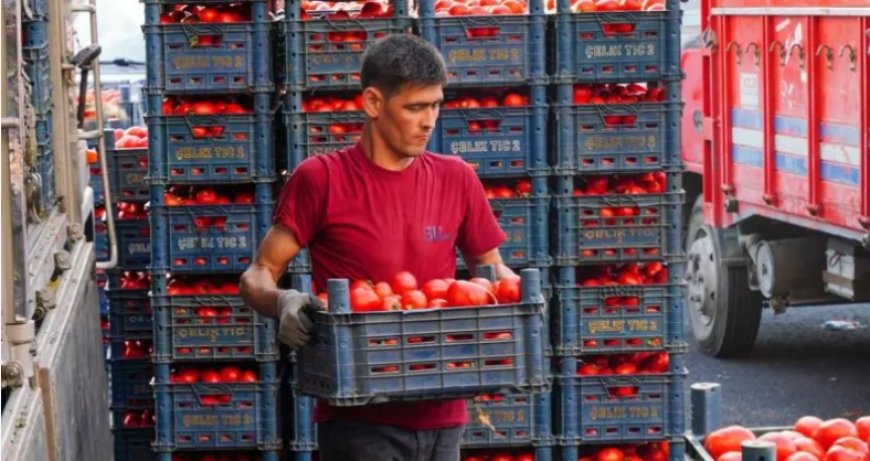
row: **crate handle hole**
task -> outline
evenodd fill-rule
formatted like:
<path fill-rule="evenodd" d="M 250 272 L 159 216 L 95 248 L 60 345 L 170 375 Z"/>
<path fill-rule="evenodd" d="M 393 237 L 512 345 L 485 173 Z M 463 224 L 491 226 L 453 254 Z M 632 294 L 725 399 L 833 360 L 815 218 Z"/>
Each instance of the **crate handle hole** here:
<path fill-rule="evenodd" d="M 396 365 L 386 365 L 384 366 L 376 366 L 371 368 L 371 373 L 376 374 L 395 374 L 399 372 L 399 367 Z"/>
<path fill-rule="evenodd" d="M 513 340 L 513 333 L 510 331 L 500 331 L 498 332 L 483 332 L 483 340 L 488 341 L 492 341 L 499 340 L 497 341 L 506 340 Z"/>
<path fill-rule="evenodd" d="M 466 362 L 449 362 L 446 367 L 448 370 L 457 369 L 471 369 L 476 368 L 476 363 L 468 361 Z"/>
<path fill-rule="evenodd" d="M 409 371 L 413 372 L 420 371 L 434 370 L 437 369 L 437 364 L 433 363 L 428 363 L 424 364 L 413 364 L 409 365 Z"/>
<path fill-rule="evenodd" d="M 435 343 L 437 337 L 433 336 L 411 336 L 407 338 L 407 344 L 418 344 L 431 343 Z"/>
<path fill-rule="evenodd" d="M 447 343 L 457 342 L 470 341 L 475 339 L 475 335 L 472 333 L 465 334 L 453 334 L 447 335 L 446 340 Z"/>
<path fill-rule="evenodd" d="M 505 358 L 503 359 L 486 359 L 484 362 L 484 366 L 491 367 L 508 366 L 512 366 L 514 362 L 512 358 Z"/>

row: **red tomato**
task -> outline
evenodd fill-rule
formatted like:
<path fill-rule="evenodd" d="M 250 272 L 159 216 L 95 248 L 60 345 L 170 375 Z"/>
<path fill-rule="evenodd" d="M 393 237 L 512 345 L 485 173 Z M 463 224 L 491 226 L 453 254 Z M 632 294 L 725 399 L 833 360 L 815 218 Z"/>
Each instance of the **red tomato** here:
<path fill-rule="evenodd" d="M 241 371 L 236 367 L 232 366 L 228 366 L 221 369 L 220 375 L 223 382 L 238 382 L 241 377 Z"/>
<path fill-rule="evenodd" d="M 510 93 L 505 96 L 503 102 L 502 102 L 504 106 L 510 107 L 525 106 L 527 103 L 525 99 L 522 95 L 515 93 Z"/>
<path fill-rule="evenodd" d="M 839 439 L 835 442 L 833 446 L 842 446 L 852 450 L 858 451 L 870 456 L 870 449 L 867 444 L 867 443 L 853 436 L 847 436 Z"/>
<path fill-rule="evenodd" d="M 470 283 L 474 283 L 483 287 L 487 290 L 491 292 L 493 291 L 493 285 L 491 281 L 485 278 L 477 277 L 470 279 Z"/>
<path fill-rule="evenodd" d="M 249 192 L 240 192 L 235 195 L 234 200 L 234 204 L 254 204 L 254 195 Z"/>
<path fill-rule="evenodd" d="M 856 437 L 858 434 L 855 425 L 850 421 L 843 418 L 837 418 L 825 421 L 817 428 L 812 438 L 816 440 L 824 449 L 829 449 L 839 438 L 849 436 Z"/>
<path fill-rule="evenodd" d="M 191 384 L 199 381 L 199 372 L 194 369 L 182 369 L 178 374 L 178 382 L 186 384 Z"/>
<path fill-rule="evenodd" d="M 240 380 L 242 382 L 256 382 L 258 381 L 258 377 L 256 372 L 250 370 L 246 370 L 241 373 Z"/>
<path fill-rule="evenodd" d="M 443 299 L 446 297 L 449 285 L 445 281 L 441 279 L 434 279 L 425 283 L 422 288 L 422 291 L 428 300 Z"/>
<path fill-rule="evenodd" d="M 448 304 L 455 307 L 466 306 L 475 306 L 486 305 L 492 301 L 492 294 L 487 291 L 483 286 L 467 281 L 458 280 L 451 284 L 448 289 L 447 298 Z"/>
<path fill-rule="evenodd" d="M 518 303 L 521 298 L 521 278 L 518 276 L 514 276 L 501 279 L 498 284 L 498 288 L 495 293 L 498 302 L 503 303 Z"/>
<path fill-rule="evenodd" d="M 392 289 L 395 294 L 402 294 L 406 291 L 415 290 L 418 288 L 417 281 L 414 275 L 407 271 L 403 271 L 394 275 L 391 279 L 389 283 Z"/>
<path fill-rule="evenodd" d="M 736 451 L 740 452 L 742 449 L 741 443 L 746 440 L 754 440 L 756 437 L 752 432 L 745 428 L 735 425 L 719 429 L 709 434 L 705 439 L 704 446 L 713 458 L 717 459 L 723 454 L 730 451 Z"/>
<path fill-rule="evenodd" d="M 629 375 L 636 374 L 638 370 L 635 364 L 631 363 L 622 363 L 614 368 L 615 374 L 624 375 Z"/>
<path fill-rule="evenodd" d="M 365 280 L 354 280 L 350 285 L 349 290 L 352 291 L 358 288 L 374 289 L 373 288 L 373 287 L 370 282 L 371 281 Z"/>
<path fill-rule="evenodd" d="M 526 179 L 522 179 L 517 182 L 516 187 L 516 191 L 519 195 L 526 196 L 530 195 L 532 192 L 532 184 L 530 180 Z"/>
<path fill-rule="evenodd" d="M 401 300 L 402 308 L 406 310 L 421 309 L 427 307 L 428 302 L 425 294 L 419 290 L 411 290 L 403 293 Z"/>
<path fill-rule="evenodd" d="M 731 451 L 726 453 L 725 453 L 718 458 L 717 457 L 717 461 L 742 461 L 742 453 L 735 451 Z"/>
<path fill-rule="evenodd" d="M 354 312 L 369 312 L 381 310 L 382 301 L 374 291 L 373 289 L 360 287 L 350 291 L 351 310 Z"/>
<path fill-rule="evenodd" d="M 599 374 L 599 368 L 594 364 L 583 364 L 578 367 L 577 371 L 577 375 L 586 376 L 590 376 Z"/>
<path fill-rule="evenodd" d="M 437 298 L 433 299 L 429 299 L 429 306 L 435 308 L 441 308 L 447 306 L 448 304 L 447 300 L 442 298 Z"/>
<path fill-rule="evenodd" d="M 822 461 L 866 461 L 867 455 L 864 453 L 841 446 L 832 446 L 827 452 Z"/>
<path fill-rule="evenodd" d="M 535 461 L 534 457 L 532 454 L 524 453 L 518 455 L 514 457 L 514 461 Z"/>
<path fill-rule="evenodd" d="M 596 455 L 596 461 L 624 461 L 624 453 L 620 449 L 611 447 L 600 449 Z"/>
<path fill-rule="evenodd" d="M 591 87 L 588 85 L 575 85 L 573 92 L 573 103 L 576 105 L 588 104 L 593 94 Z"/>
<path fill-rule="evenodd" d="M 800 437 L 792 439 L 795 446 L 799 452 L 805 452 L 809 453 L 813 455 L 820 460 L 824 457 L 825 451 L 816 441 L 808 437 Z"/>
<path fill-rule="evenodd" d="M 192 104 L 191 109 L 194 114 L 199 115 L 210 115 L 214 114 L 218 111 L 215 106 L 212 102 L 206 101 L 200 101 Z"/>
<path fill-rule="evenodd" d="M 798 450 L 791 438 L 779 432 L 770 432 L 759 437 L 759 440 L 763 440 L 772 442 L 776 444 L 776 451 L 777 461 L 784 461 Z"/>
<path fill-rule="evenodd" d="M 490 457 L 490 461 L 513 461 L 513 459 L 511 455 L 507 453 L 499 452 L 494 454 Z"/>
<path fill-rule="evenodd" d="M 217 196 L 216 192 L 211 188 L 205 188 L 198 191 L 195 196 L 195 200 L 197 204 L 203 204 L 203 205 L 215 203 Z"/>
<path fill-rule="evenodd" d="M 856 420 L 855 423 L 856 429 L 858 433 L 858 438 L 862 440 L 866 440 L 870 439 L 870 416 L 863 416 Z"/>
<path fill-rule="evenodd" d="M 382 299 L 394 294 L 390 285 L 386 282 L 380 282 L 375 284 L 373 288 L 376 294 Z"/>
<path fill-rule="evenodd" d="M 207 383 L 221 383 L 221 375 L 216 371 L 212 369 L 204 369 L 201 374 L 201 381 Z"/>
<path fill-rule="evenodd" d="M 380 310 L 387 311 L 402 310 L 402 297 L 395 295 L 390 295 L 383 298 L 381 303 Z"/>
<path fill-rule="evenodd" d="M 217 10 L 213 8 L 206 7 L 201 10 L 198 15 L 200 20 L 203 22 L 215 22 L 218 20 L 219 14 Z"/>

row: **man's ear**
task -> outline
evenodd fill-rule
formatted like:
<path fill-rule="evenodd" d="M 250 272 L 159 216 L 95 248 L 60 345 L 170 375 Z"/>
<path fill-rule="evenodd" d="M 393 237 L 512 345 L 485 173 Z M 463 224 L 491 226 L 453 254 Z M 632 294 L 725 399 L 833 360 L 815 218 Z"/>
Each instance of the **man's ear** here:
<path fill-rule="evenodd" d="M 380 114 L 383 111 L 386 101 L 382 92 L 377 88 L 370 86 L 363 90 L 362 96 L 363 108 L 369 118 L 376 119 Z"/>

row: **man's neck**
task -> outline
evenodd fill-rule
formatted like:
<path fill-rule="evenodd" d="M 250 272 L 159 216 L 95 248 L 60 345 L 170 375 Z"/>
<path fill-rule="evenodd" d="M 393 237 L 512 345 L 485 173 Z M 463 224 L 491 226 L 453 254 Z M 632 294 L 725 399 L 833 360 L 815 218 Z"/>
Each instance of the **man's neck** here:
<path fill-rule="evenodd" d="M 389 147 L 367 124 L 360 138 L 360 142 L 364 152 L 368 159 L 378 166 L 387 170 L 394 171 L 402 171 L 408 168 L 414 161 L 414 157 L 405 157 L 400 155 Z"/>

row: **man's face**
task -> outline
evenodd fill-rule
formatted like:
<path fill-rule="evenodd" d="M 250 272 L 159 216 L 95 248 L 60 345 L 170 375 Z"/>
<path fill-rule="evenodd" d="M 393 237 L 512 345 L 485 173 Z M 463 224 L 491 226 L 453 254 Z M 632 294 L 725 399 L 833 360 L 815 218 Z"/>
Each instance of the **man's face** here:
<path fill-rule="evenodd" d="M 415 86 L 407 85 L 388 98 L 383 99 L 383 95 L 379 92 L 381 100 L 380 109 L 372 121 L 373 128 L 377 131 L 393 151 L 404 157 L 415 157 L 423 154 L 433 131 L 439 114 L 440 106 L 444 98 L 442 85 L 422 86 Z"/>

